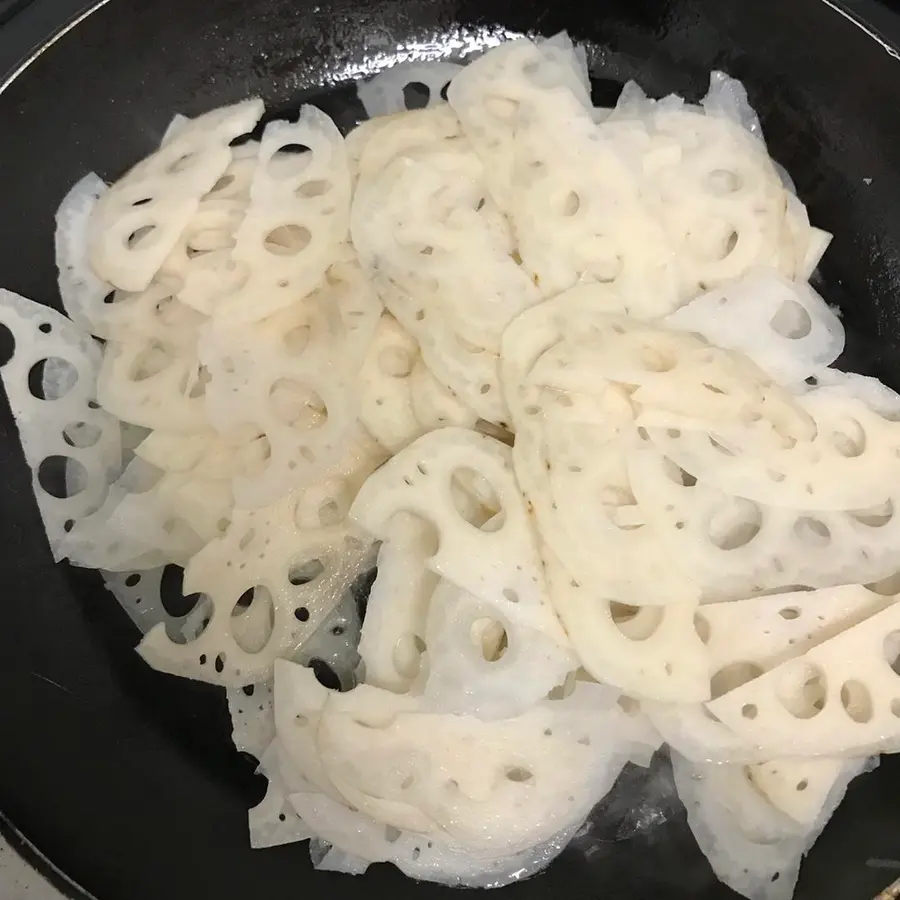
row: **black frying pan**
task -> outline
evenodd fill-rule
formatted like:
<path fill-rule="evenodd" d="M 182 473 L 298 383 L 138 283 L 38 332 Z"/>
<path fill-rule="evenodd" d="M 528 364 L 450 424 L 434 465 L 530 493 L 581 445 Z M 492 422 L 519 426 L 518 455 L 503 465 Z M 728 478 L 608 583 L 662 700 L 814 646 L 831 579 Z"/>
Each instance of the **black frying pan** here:
<path fill-rule="evenodd" d="M 851 12 L 820 0 L 109 0 L 42 48 L 0 89 L 0 284 L 56 306 L 51 217 L 66 188 L 89 169 L 113 178 L 156 145 L 173 111 L 192 114 L 257 93 L 281 111 L 311 99 L 348 129 L 362 116 L 353 78 L 389 64 L 399 47 L 415 55 L 456 52 L 508 34 L 565 30 L 589 46 L 596 100 L 613 101 L 622 82 L 633 77 L 656 96 L 675 90 L 696 99 L 714 67 L 743 79 L 762 119 L 771 152 L 789 169 L 815 223 L 836 233 L 819 286 L 829 301 L 841 304 L 850 339 L 842 364 L 900 387 L 900 58 L 885 38 L 900 36 L 900 21 L 882 6 L 853 2 Z M 376 866 L 363 878 L 313 873 L 303 846 L 251 852 L 246 835 L 245 810 L 262 796 L 264 783 L 229 745 L 226 706 L 216 689 L 153 673 L 132 651 L 138 635 L 93 574 L 52 564 L 6 402 L 0 397 L 0 818 L 72 879 L 98 900 L 266 900 L 315 895 L 350 900 L 388 891 L 400 900 L 446 897 L 449 889 L 409 882 L 389 866 Z M 655 773 L 627 770 L 594 827 L 540 877 L 505 890 L 518 898 L 720 900 L 736 896 L 717 883 L 691 838 L 662 765 Z M 900 758 L 886 758 L 878 772 L 858 780 L 804 867 L 797 897 L 866 900 L 895 877 L 900 853 Z M 78 11 L 78 0 L 0 0 L 0 73 L 29 52 L 33 43 Z M 855 14 L 876 25 L 884 37 L 861 25 Z"/>

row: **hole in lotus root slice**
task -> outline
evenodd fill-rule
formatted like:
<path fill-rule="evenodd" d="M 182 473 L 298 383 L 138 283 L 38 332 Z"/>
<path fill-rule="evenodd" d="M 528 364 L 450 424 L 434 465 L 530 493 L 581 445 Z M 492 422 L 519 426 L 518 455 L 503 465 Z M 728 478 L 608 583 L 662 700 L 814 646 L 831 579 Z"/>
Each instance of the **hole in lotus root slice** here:
<path fill-rule="evenodd" d="M 13 345 L 10 358 L 0 373 L 17 427 L 25 458 L 33 474 L 33 486 L 51 548 L 57 558 L 67 532 L 73 524 L 101 506 L 121 464 L 121 444 L 118 422 L 98 407 L 94 399 L 94 387 L 101 351 L 93 340 L 77 330 L 68 319 L 56 312 L 8 291 L 0 291 L 0 325 L 8 330 Z M 76 446 L 66 438 L 67 429 L 75 422 L 85 422 L 98 438 L 90 445 Z M 29 372 L 40 370 L 39 393 L 48 399 L 35 396 L 29 386 Z M 71 463 L 56 465 L 55 478 L 48 461 L 61 458 Z"/>
<path fill-rule="evenodd" d="M 426 62 L 400 63 L 380 72 L 370 79 L 356 83 L 360 100 L 370 118 L 439 105 L 446 97 L 447 85 L 463 66 L 442 61 Z"/>
<path fill-rule="evenodd" d="M 145 634 L 157 625 L 162 625 L 170 639 L 177 643 L 186 643 L 197 638 L 208 622 L 211 608 L 208 599 L 200 595 L 184 596 L 182 592 L 182 569 L 172 565 L 149 570 L 114 572 L 102 572 L 105 586 L 113 595 L 141 633 Z"/>
<path fill-rule="evenodd" d="M 264 108 L 261 100 L 250 100 L 188 120 L 174 137 L 127 173 L 99 198 L 91 216 L 89 231 L 90 263 L 99 277 L 120 289 L 135 292 L 145 290 L 175 245 L 197 209 L 200 199 L 211 190 L 232 161 L 230 140 L 253 128 Z"/>

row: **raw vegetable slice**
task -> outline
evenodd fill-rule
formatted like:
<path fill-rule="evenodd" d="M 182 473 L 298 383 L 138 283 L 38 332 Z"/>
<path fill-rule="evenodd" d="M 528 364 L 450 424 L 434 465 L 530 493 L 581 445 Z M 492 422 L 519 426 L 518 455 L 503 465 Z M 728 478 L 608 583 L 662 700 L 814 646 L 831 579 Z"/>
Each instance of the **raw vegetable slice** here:
<path fill-rule="evenodd" d="M 329 117 L 314 107 L 303 106 L 298 122 L 274 121 L 266 127 L 260 144 L 258 162 L 250 189 L 250 203 L 236 234 L 231 259 L 240 272 L 243 283 L 231 294 L 219 298 L 212 313 L 219 322 L 237 325 L 260 321 L 313 291 L 321 282 L 340 245 L 346 240 L 349 225 L 350 177 L 342 136 Z"/>
<path fill-rule="evenodd" d="M 101 354 L 99 346 L 61 314 L 9 291 L 0 290 L 0 322 L 13 338 L 13 350 L 0 375 L 16 424 L 25 459 L 32 473 L 32 486 L 54 557 L 58 559 L 65 555 L 60 548 L 75 522 L 98 509 L 105 500 L 109 484 L 117 477 L 121 463 L 121 446 L 118 422 L 96 403 L 96 380 Z M 44 392 L 40 379 L 47 366 L 57 368 L 56 391 Z"/>
<path fill-rule="evenodd" d="M 410 878 L 455 886 L 494 888 L 522 880 L 544 869 L 564 848 L 578 827 L 574 826 L 549 841 L 515 855 L 475 860 L 467 850 L 437 836 L 428 837 L 388 827 L 321 794 L 296 792 L 290 799 L 299 814 L 330 846 L 322 859 L 313 858 L 317 869 L 362 874 L 372 862 L 391 862 Z"/>
<path fill-rule="evenodd" d="M 176 431 L 193 431 L 203 420 L 205 381 L 195 347 L 188 350 L 136 332 L 124 341 L 110 341 L 105 348 L 97 380 L 97 398 L 103 408 L 123 421 L 149 428 L 161 428 Z"/>
<path fill-rule="evenodd" d="M 621 615 L 622 604 L 572 577 L 550 548 L 544 547 L 544 561 L 552 605 L 559 615 L 583 666 L 597 680 L 614 686 L 633 697 L 692 703 L 709 697 L 708 665 L 703 644 L 694 627 L 695 602 L 681 602 L 647 610 L 639 628 L 629 633 L 615 619 Z"/>
<path fill-rule="evenodd" d="M 704 643 L 709 667 L 710 693 L 713 699 L 749 681 L 781 663 L 834 636 L 894 602 L 894 598 L 883 596 L 860 585 L 846 585 L 815 591 L 798 591 L 703 605 L 695 614 L 694 625 Z M 641 705 L 654 725 L 674 750 L 694 762 L 767 763 L 766 751 L 736 734 L 712 716 L 700 705 L 670 704 L 646 702 Z"/>
<path fill-rule="evenodd" d="M 424 107 L 432 107 L 443 103 L 447 87 L 452 79 L 463 67 L 459 64 L 443 61 L 424 62 L 402 62 L 380 72 L 367 81 L 357 82 L 358 96 L 370 117 L 384 116 Z M 418 102 L 415 107 L 410 102 L 414 97 Z"/>
<path fill-rule="evenodd" d="M 90 219 L 90 263 L 97 276 L 119 289 L 137 292 L 147 288 L 196 211 L 201 198 L 213 188 L 232 160 L 230 141 L 253 129 L 264 109 L 262 100 L 250 100 L 218 109 L 185 123 L 163 146 L 132 169 L 99 198 Z"/>
<path fill-rule="evenodd" d="M 410 377 L 418 356 L 418 347 L 415 340 L 386 312 L 378 322 L 373 340 L 363 362 L 358 381 L 360 410 L 359 419 L 371 435 L 389 452 L 397 452 L 421 434 L 423 429 L 416 418 L 412 403 L 412 385 Z"/>
<path fill-rule="evenodd" d="M 475 716 L 488 721 L 514 717 L 527 711 L 565 681 L 566 677 L 578 665 L 574 654 L 551 635 L 509 619 L 497 605 L 485 602 L 443 580 L 431 596 L 424 638 L 427 673 L 421 689 L 426 703 L 435 711 Z"/>
<path fill-rule="evenodd" d="M 794 586 L 825 587 L 848 583 L 870 583 L 888 577 L 900 569 L 898 547 L 900 520 L 894 513 L 895 500 L 874 507 L 848 512 L 796 509 L 763 505 L 710 488 L 652 448 L 635 449 L 628 458 L 631 487 L 640 507 L 673 557 L 693 575 L 708 600 L 742 597 L 748 593 Z"/>
<path fill-rule="evenodd" d="M 868 760 L 848 761 L 830 792 L 815 822 L 809 826 L 802 826 L 769 805 L 749 782 L 741 766 L 694 766 L 673 753 L 672 762 L 676 786 L 688 812 L 688 822 L 697 841 L 719 879 L 749 900 L 788 900 L 792 897 L 801 860 L 815 841 L 841 801 L 851 780 L 878 765 Z"/>
<path fill-rule="evenodd" d="M 650 440 L 667 456 L 688 472 L 701 473 L 705 482 L 729 494 L 774 506 L 813 510 L 862 510 L 885 502 L 889 495 L 889 487 L 900 475 L 900 427 L 892 414 L 873 408 L 853 382 L 819 385 L 796 400 L 815 424 L 815 435 L 809 440 L 794 441 L 789 435 L 779 446 L 768 441 L 762 448 L 755 442 L 742 442 L 739 435 L 726 429 L 703 432 L 690 429 L 649 429 Z"/>
<path fill-rule="evenodd" d="M 900 607 L 894 604 L 869 618 L 706 705 L 709 710 L 736 733 L 764 748 L 771 756 L 801 756 L 858 755 L 897 749 L 900 744 L 900 727 L 897 715 L 898 676 L 893 667 L 897 653 L 895 633 L 900 631 Z"/>
<path fill-rule="evenodd" d="M 364 529 L 379 539 L 384 537 L 389 520 L 396 512 L 412 512 L 433 526 L 438 534 L 438 547 L 427 564 L 435 572 L 486 603 L 496 605 L 509 618 L 553 634 L 564 644 L 566 639 L 547 602 L 533 528 L 513 475 L 510 449 L 494 439 L 462 429 L 446 428 L 424 435 L 395 456 L 366 480 L 351 510 L 351 517 Z M 496 496 L 501 513 L 493 521 L 496 531 L 469 522 L 459 510 L 452 488 L 453 475 L 474 473 L 484 479 Z"/>
<path fill-rule="evenodd" d="M 409 690 L 419 671 L 421 654 L 425 647 L 426 621 L 431 597 L 438 582 L 438 576 L 426 568 L 426 561 L 435 553 L 430 531 L 417 516 L 401 511 L 391 518 L 382 534 L 377 565 L 377 574 L 370 593 L 359 645 L 359 653 L 364 666 L 366 683 L 401 693 Z"/>
<path fill-rule="evenodd" d="M 843 351 L 844 331 L 839 319 L 815 291 L 806 284 L 790 282 L 774 271 L 762 269 L 750 272 L 739 280 L 702 295 L 669 315 L 664 321 L 667 327 L 700 334 L 713 345 L 741 351 L 780 384 L 797 385 L 831 364 Z"/>
<path fill-rule="evenodd" d="M 64 310 L 77 327 L 100 337 L 105 337 L 102 322 L 105 299 L 114 291 L 113 287 L 95 276 L 88 260 L 88 223 L 99 198 L 107 191 L 107 185 L 94 173 L 85 176 L 73 186 L 63 199 L 56 213 L 55 254 L 58 273 L 58 287 Z"/>

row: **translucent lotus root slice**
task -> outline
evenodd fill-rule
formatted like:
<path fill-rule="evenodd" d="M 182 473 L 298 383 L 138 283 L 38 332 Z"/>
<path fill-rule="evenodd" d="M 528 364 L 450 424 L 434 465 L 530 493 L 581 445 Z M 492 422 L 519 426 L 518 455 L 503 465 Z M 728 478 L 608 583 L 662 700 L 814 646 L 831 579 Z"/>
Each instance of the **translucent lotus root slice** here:
<path fill-rule="evenodd" d="M 205 315 L 211 314 L 219 295 L 227 291 L 230 282 L 239 278 L 234 265 L 229 266 L 231 250 L 235 242 L 234 235 L 244 216 L 246 205 L 242 200 L 219 198 L 211 194 L 202 199 L 195 213 L 161 267 L 156 279 L 165 280 L 176 286 L 178 300 Z"/>
<path fill-rule="evenodd" d="M 179 301 L 176 296 L 177 287 L 171 280 L 153 281 L 146 291 L 133 294 L 117 291 L 109 297 L 97 319 L 102 326 L 106 339 L 123 344 L 137 339 L 157 341 L 187 355 L 194 354 L 200 328 L 206 321 L 204 316 Z"/>
<path fill-rule="evenodd" d="M 532 505 L 543 538 L 565 564 L 577 580 L 622 603 L 640 605 L 667 605 L 699 600 L 700 590 L 661 543 L 653 525 L 645 518 L 632 493 L 625 461 L 630 442 L 627 437 L 617 440 L 608 427 L 580 424 L 576 429 L 562 416 L 548 419 L 544 438 L 535 441 L 520 429 L 513 452 L 516 475 L 523 492 Z"/>
<path fill-rule="evenodd" d="M 627 406 L 634 407 L 637 426 L 675 423 L 697 428 L 709 421 L 738 423 L 755 441 L 766 445 L 774 442 L 773 431 L 800 441 L 814 434 L 814 423 L 792 398 L 748 359 L 710 346 L 694 335 L 669 331 L 620 314 L 624 303 L 616 288 L 605 286 L 581 286 L 520 315 L 505 332 L 502 350 L 502 380 L 517 423 L 524 421 L 523 391 L 532 384 L 556 391 L 595 396 L 609 382 L 627 387 Z"/>
<path fill-rule="evenodd" d="M 339 603 L 353 581 L 370 563 L 370 548 L 341 526 L 310 531 L 298 528 L 293 520 L 297 497 L 289 495 L 279 503 L 257 513 L 247 513 L 235 518 L 229 531 L 192 558 L 185 572 L 185 592 L 209 595 L 213 605 L 210 623 L 198 638 L 186 645 L 174 645 L 159 627 L 146 635 L 138 650 L 152 667 L 191 678 L 235 687 L 260 682 L 271 675 L 273 660 L 295 650 L 317 627 L 327 614 Z M 241 647 L 233 622 L 235 615 L 246 615 L 258 604 L 266 615 L 265 642 Z M 243 595 L 252 590 L 249 606 L 242 611 L 239 601 Z"/>
<path fill-rule="evenodd" d="M 250 835 L 250 844 L 253 849 L 259 849 L 295 843 L 316 837 L 311 828 L 303 822 L 288 799 L 290 789 L 281 774 L 281 766 L 277 749 L 272 746 L 261 756 L 259 772 L 265 775 L 268 781 L 267 791 L 262 801 L 248 811 L 248 823 Z"/>
<path fill-rule="evenodd" d="M 60 557 L 60 545 L 68 531 L 76 521 L 97 509 L 104 502 L 109 484 L 117 476 L 122 457 L 118 423 L 95 403 L 97 370 L 100 364 L 100 349 L 89 336 L 82 333 L 60 313 L 8 291 L 0 290 L 0 324 L 9 330 L 14 342 L 13 354 L 2 369 L 2 380 L 17 428 L 25 459 L 32 472 L 32 486 L 54 557 Z M 40 386 L 40 376 L 48 363 L 67 375 L 59 380 L 59 390 L 47 395 Z"/>
<path fill-rule="evenodd" d="M 460 123 L 452 109 L 445 105 L 401 113 L 364 122 L 347 137 L 348 153 L 356 157 L 358 178 L 361 185 L 371 178 L 379 178 L 390 161 L 413 150 L 449 139 L 458 138 L 461 134 Z"/>
<path fill-rule="evenodd" d="M 244 102 L 212 111 L 188 122 L 165 144 L 119 179 L 98 201 L 91 217 L 89 232 L 91 266 L 98 277 L 120 289 L 134 292 L 146 289 L 195 213 L 201 197 L 212 189 L 232 160 L 230 141 L 253 129 L 263 111 L 262 100 L 249 100 Z"/>
<path fill-rule="evenodd" d="M 563 850 L 579 826 L 573 826 L 549 841 L 516 855 L 489 859 L 474 859 L 467 850 L 453 845 L 444 838 L 437 839 L 391 828 L 322 795 L 313 793 L 298 793 L 291 796 L 292 803 L 305 822 L 328 843 L 329 847 L 323 858 L 313 857 L 315 867 L 320 870 L 362 874 L 371 863 L 391 862 L 410 878 L 456 887 L 489 888 L 500 887 L 530 877 L 545 868 Z"/>
<path fill-rule="evenodd" d="M 885 501 L 885 485 L 893 482 L 900 465 L 896 451 L 900 445 L 896 394 L 876 382 L 844 379 L 822 384 L 798 398 L 798 404 L 815 424 L 813 439 L 794 442 L 789 434 L 779 443 L 768 442 L 762 447 L 743 442 L 743 434 L 720 430 L 706 434 L 692 430 L 670 429 L 650 430 L 651 439 L 662 452 L 689 471 L 702 472 L 711 485 L 749 499 L 778 506 L 826 510 L 859 510 Z"/>
<path fill-rule="evenodd" d="M 616 687 L 632 697 L 681 702 L 698 702 L 709 697 L 709 681 L 705 649 L 694 627 L 695 602 L 676 603 L 646 611 L 641 630 L 629 636 L 616 620 L 621 616 L 622 607 L 616 600 L 574 579 L 551 550 L 544 547 L 544 561 L 552 605 L 560 617 L 584 668 L 599 681 Z"/>
<path fill-rule="evenodd" d="M 418 357 L 418 347 L 415 341 L 396 321 L 390 314 L 385 314 L 379 321 L 375 336 L 364 361 L 358 377 L 360 404 L 359 416 L 361 422 L 375 439 L 390 452 L 397 452 L 421 434 L 423 429 L 416 418 L 412 403 L 412 388 L 411 375 Z"/>
<path fill-rule="evenodd" d="M 415 416 L 424 432 L 447 426 L 473 428 L 478 418 L 457 396 L 434 377 L 420 357 L 415 363 L 409 377 L 412 408 Z"/>
<path fill-rule="evenodd" d="M 184 474 L 194 472 L 201 473 L 205 478 L 229 480 L 247 464 L 247 457 L 251 457 L 253 463 L 261 464 L 263 460 L 263 448 L 259 446 L 260 441 L 254 441 L 255 433 L 225 437 L 209 427 L 195 432 L 174 432 L 157 429 L 149 434 L 136 448 L 136 455 L 150 464 L 164 471 Z"/>
<path fill-rule="evenodd" d="M 459 118 L 464 131 L 484 162 L 492 195 L 502 208 L 506 208 L 513 195 L 512 155 L 518 128 L 524 123 L 532 123 L 536 129 L 582 116 L 590 117 L 590 102 L 579 74 L 580 63 L 574 52 L 561 45 L 540 45 L 524 39 L 505 43 L 489 51 L 469 65 L 453 79 L 447 94 L 449 103 Z"/>
<path fill-rule="evenodd" d="M 767 442 L 763 447 L 742 440 L 744 434 L 723 429 L 711 429 L 707 432 L 690 429 L 648 429 L 650 438 L 660 451 L 687 471 L 701 473 L 709 484 L 728 493 L 775 506 L 821 510 L 863 510 L 885 501 L 886 487 L 900 474 L 900 461 L 895 450 L 900 449 L 900 427 L 897 422 L 871 407 L 864 398 L 846 393 L 843 389 L 824 386 L 810 391 L 797 401 L 815 424 L 817 431 L 811 440 L 794 441 L 789 435 L 780 443 Z"/>
<path fill-rule="evenodd" d="M 848 764 L 844 757 L 822 757 L 813 759 L 781 759 L 748 766 L 749 774 L 753 784 L 778 809 L 800 824 L 809 827 L 816 822 L 833 787 Z"/>
<path fill-rule="evenodd" d="M 797 385 L 832 363 L 844 349 L 844 331 L 839 319 L 815 291 L 807 285 L 789 282 L 771 270 L 755 270 L 738 281 L 699 297 L 667 317 L 664 324 L 668 327 L 700 334 L 713 345 L 741 351 L 781 385 Z"/>
<path fill-rule="evenodd" d="M 251 186 L 249 207 L 236 233 L 231 258 L 246 280 L 238 290 L 217 300 L 213 314 L 220 321 L 236 324 L 257 322 L 315 290 L 349 233 L 350 177 L 342 136 L 328 116 L 312 106 L 304 106 L 296 124 L 277 120 L 266 127 L 260 146 L 258 163 Z"/>
<path fill-rule="evenodd" d="M 237 750 L 248 753 L 260 760 L 266 770 L 266 775 L 271 784 L 270 766 L 265 765 L 264 755 L 271 750 L 271 745 L 275 737 L 274 706 L 274 686 L 270 680 L 256 684 L 226 689 L 226 695 L 229 713 L 232 723 L 232 742 Z"/>
<path fill-rule="evenodd" d="M 699 846 L 719 879 L 742 895 L 769 900 L 791 900 L 803 855 L 811 841 L 799 826 L 767 802 L 748 781 L 742 766 L 697 766 L 673 754 L 672 762 L 676 789 L 687 811 L 689 826 Z M 757 831 L 748 833 L 746 819 L 752 810 Z"/>
<path fill-rule="evenodd" d="M 695 626 L 705 643 L 709 668 L 711 697 L 715 698 L 837 634 L 890 604 L 892 600 L 858 585 L 844 585 L 815 591 L 801 591 L 704 605 L 695 615 Z M 743 739 L 713 718 L 700 706 L 645 703 L 643 708 L 666 741 L 680 754 L 696 762 L 762 763 L 766 761 L 764 751 Z"/>
<path fill-rule="evenodd" d="M 635 423 L 646 428 L 657 426 L 705 431 L 717 428 L 733 442 L 744 442 L 774 451 L 790 441 L 808 443 L 815 435 L 815 424 L 811 415 L 749 360 L 736 353 L 711 347 L 700 339 L 683 333 L 669 332 L 622 317 L 607 317 L 607 322 L 596 326 L 596 334 L 578 341 L 563 342 L 545 351 L 532 368 L 530 381 L 555 390 L 590 393 L 589 385 L 610 382 L 627 387 L 630 403 L 636 408 Z"/>
<path fill-rule="evenodd" d="M 496 354 L 466 342 L 454 331 L 434 300 L 422 294 L 413 297 L 388 279 L 376 275 L 374 280 L 381 300 L 402 326 L 418 343 L 423 360 L 434 376 L 482 419 L 504 427 L 508 425 L 509 414 L 500 388 L 499 359 Z"/>
<path fill-rule="evenodd" d="M 459 64 L 436 60 L 427 62 L 403 62 L 383 70 L 367 81 L 357 81 L 357 93 L 368 115 L 373 118 L 426 107 L 432 107 L 443 104 L 447 88 L 451 80 L 463 68 Z"/>
<path fill-rule="evenodd" d="M 900 732 L 896 714 L 897 674 L 892 668 L 896 655 L 894 635 L 900 621 L 900 607 L 894 604 L 832 638 L 709 703 L 709 710 L 735 732 L 762 747 L 774 758 L 781 756 L 808 756 L 861 755 L 900 747 Z"/>
<path fill-rule="evenodd" d="M 208 479 L 198 475 L 164 473 L 136 459 L 110 489 L 104 504 L 94 513 L 76 521 L 61 545 L 61 551 L 75 565 L 117 571 L 145 568 L 170 562 L 183 564 L 206 543 L 223 533 L 230 522 L 233 500 L 229 481 Z"/>
<path fill-rule="evenodd" d="M 167 143 L 177 135 L 188 123 L 190 119 L 182 114 L 176 113 L 170 121 L 160 141 L 160 145 Z"/>
<path fill-rule="evenodd" d="M 535 286 L 513 257 L 515 247 L 508 223 L 486 193 L 480 161 L 464 142 L 448 141 L 408 152 L 391 162 L 385 171 L 362 182 L 353 203 L 353 239 L 364 261 L 416 297 L 424 290 L 433 294 L 455 332 L 468 343 L 497 352 L 501 332 L 516 314 L 541 299 Z"/>
<path fill-rule="evenodd" d="M 299 776 L 315 788 L 340 803 L 345 800 L 331 782 L 323 766 L 317 743 L 318 731 L 323 713 L 332 693 L 320 684 L 311 669 L 284 659 L 276 659 L 274 663 L 274 704 L 276 735 L 275 744 L 279 747 L 282 778 Z"/>
<path fill-rule="evenodd" d="M 597 129 L 589 115 L 523 130 L 516 143 L 515 179 L 517 188 L 507 209 L 515 232 L 523 265 L 546 298 L 583 282 L 614 283 L 640 318 L 656 317 L 674 309 L 680 301 L 677 275 L 665 233 L 641 197 L 639 179 L 625 150 Z"/>
<path fill-rule="evenodd" d="M 393 516 L 387 524 L 378 554 L 377 574 L 370 593 L 359 646 L 359 653 L 364 666 L 366 683 L 397 692 L 408 691 L 419 672 L 422 651 L 425 647 L 426 619 L 431 598 L 439 578 L 425 566 L 434 549 L 429 531 L 417 516 L 402 512 Z"/>
<path fill-rule="evenodd" d="M 431 597 L 424 643 L 427 650 L 427 673 L 422 690 L 425 701 L 433 711 L 476 716 L 487 721 L 514 717 L 527 711 L 565 681 L 567 675 L 577 667 L 577 660 L 569 648 L 560 644 L 556 637 L 510 620 L 493 604 L 486 603 L 443 580 Z"/>
<path fill-rule="evenodd" d="M 476 858 L 521 852 L 582 820 L 595 802 L 607 793 L 624 764 L 630 742 L 623 712 L 614 704 L 607 706 L 606 691 L 599 687 L 602 702 L 594 705 L 595 685 L 580 683 L 568 699 L 543 702 L 517 718 L 488 722 L 469 717 L 400 711 L 379 717 L 366 716 L 358 700 L 353 695 L 361 689 L 331 698 L 322 716 L 317 734 L 322 760 L 329 773 L 353 784 L 363 795 L 406 804 L 422 813 Z"/>
<path fill-rule="evenodd" d="M 503 610 L 506 616 L 559 636 L 560 643 L 566 640 L 546 600 L 535 535 L 513 474 L 509 448 L 495 440 L 465 429 L 445 428 L 423 436 L 386 463 L 365 482 L 351 509 L 351 516 L 366 532 L 383 539 L 389 519 L 398 511 L 413 513 L 431 524 L 438 532 L 438 548 L 427 564 L 431 569 L 476 597 Z M 502 512 L 490 530 L 470 523 L 457 508 L 452 488 L 453 476 L 458 472 L 475 472 L 489 484 Z"/>
<path fill-rule="evenodd" d="M 710 72 L 710 84 L 707 93 L 701 101 L 701 105 L 708 116 L 723 118 L 739 125 L 756 138 L 763 140 L 762 128 L 756 113 L 750 104 L 746 90 L 742 83 L 723 72 L 718 70 Z"/>
<path fill-rule="evenodd" d="M 104 299 L 113 292 L 112 286 L 98 278 L 91 269 L 88 259 L 88 222 L 99 199 L 107 190 L 107 185 L 96 175 L 91 173 L 77 182 L 64 197 L 56 213 L 55 250 L 59 290 L 64 310 L 77 327 L 101 337 L 106 336 L 103 326 Z"/>
<path fill-rule="evenodd" d="M 97 381 L 97 397 L 103 408 L 122 420 L 148 428 L 159 428 L 176 431 L 193 431 L 203 420 L 205 382 L 201 380 L 200 365 L 194 350 L 187 351 L 164 343 L 157 339 L 135 334 L 126 342 L 110 342 L 106 346 Z"/>
<path fill-rule="evenodd" d="M 212 328 L 204 334 L 198 350 L 211 378 L 206 394 L 206 411 L 212 425 L 221 431 L 252 425 L 263 437 L 269 452 L 264 466 L 243 472 L 235 479 L 235 497 L 240 506 L 262 507 L 293 487 L 311 484 L 322 472 L 339 461 L 347 447 L 356 420 L 357 407 L 353 389 L 353 368 L 361 359 L 346 357 L 346 335 L 341 324 L 333 322 L 335 311 L 328 308 L 328 296 L 314 296 L 251 327 Z"/>
<path fill-rule="evenodd" d="M 746 596 L 748 589 L 756 592 L 796 585 L 823 587 L 848 583 L 870 583 L 890 576 L 898 567 L 896 504 L 894 497 L 870 509 L 851 512 L 793 509 L 762 505 L 709 488 L 652 449 L 634 450 L 628 459 L 632 490 L 640 506 L 671 553 L 693 576 L 710 600 Z"/>
<path fill-rule="evenodd" d="M 101 572 L 107 590 L 114 596 L 142 635 L 159 623 L 163 623 L 168 633 L 179 639 L 189 639 L 202 630 L 206 611 L 205 604 L 198 602 L 184 615 L 171 615 L 162 603 L 161 594 L 162 581 L 165 567 L 135 571 Z"/>

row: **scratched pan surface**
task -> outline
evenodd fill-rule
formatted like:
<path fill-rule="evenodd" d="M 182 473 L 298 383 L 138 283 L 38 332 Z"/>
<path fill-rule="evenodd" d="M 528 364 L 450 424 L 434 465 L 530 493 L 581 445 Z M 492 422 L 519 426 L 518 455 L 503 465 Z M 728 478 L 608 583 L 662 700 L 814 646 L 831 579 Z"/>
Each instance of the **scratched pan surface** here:
<path fill-rule="evenodd" d="M 842 307 L 850 338 L 845 364 L 900 387 L 900 66 L 896 51 L 835 6 L 812 0 L 284 0 L 110 0 L 50 45 L 0 91 L 0 284 L 55 305 L 51 216 L 66 187 L 90 168 L 112 178 L 154 147 L 173 111 L 191 114 L 256 93 L 283 110 L 312 98 L 347 129 L 362 116 L 352 81 L 399 58 L 459 54 L 523 32 L 551 33 L 564 28 L 589 47 L 596 99 L 612 103 L 622 82 L 635 77 L 654 95 L 674 91 L 697 97 L 711 68 L 723 68 L 744 80 L 762 118 L 771 151 L 791 172 L 815 223 L 836 233 L 822 276 L 822 292 Z M 71 895 L 103 900 L 262 900 L 315 894 L 350 900 L 388 891 L 399 900 L 447 897 L 447 889 L 412 883 L 384 865 L 357 879 L 313 872 L 303 847 L 250 851 L 244 813 L 263 793 L 251 763 L 230 749 L 224 703 L 215 690 L 154 674 L 131 652 L 138 635 L 93 575 L 52 566 L 4 397 L 0 397 L 0 809 L 5 821 L 87 894 L 69 884 Z M 649 775 L 630 769 L 590 831 L 541 876 L 505 891 L 520 898 L 720 900 L 735 896 L 717 883 L 689 836 L 664 764 Z M 887 759 L 876 773 L 858 781 L 805 865 L 797 897 L 858 900 L 872 896 L 895 876 L 890 861 L 900 859 L 900 759 Z M 0 72 L 77 11 L 70 0 L 0 1 Z M 890 39 L 900 28 L 883 7 L 863 6 L 861 13 Z"/>

